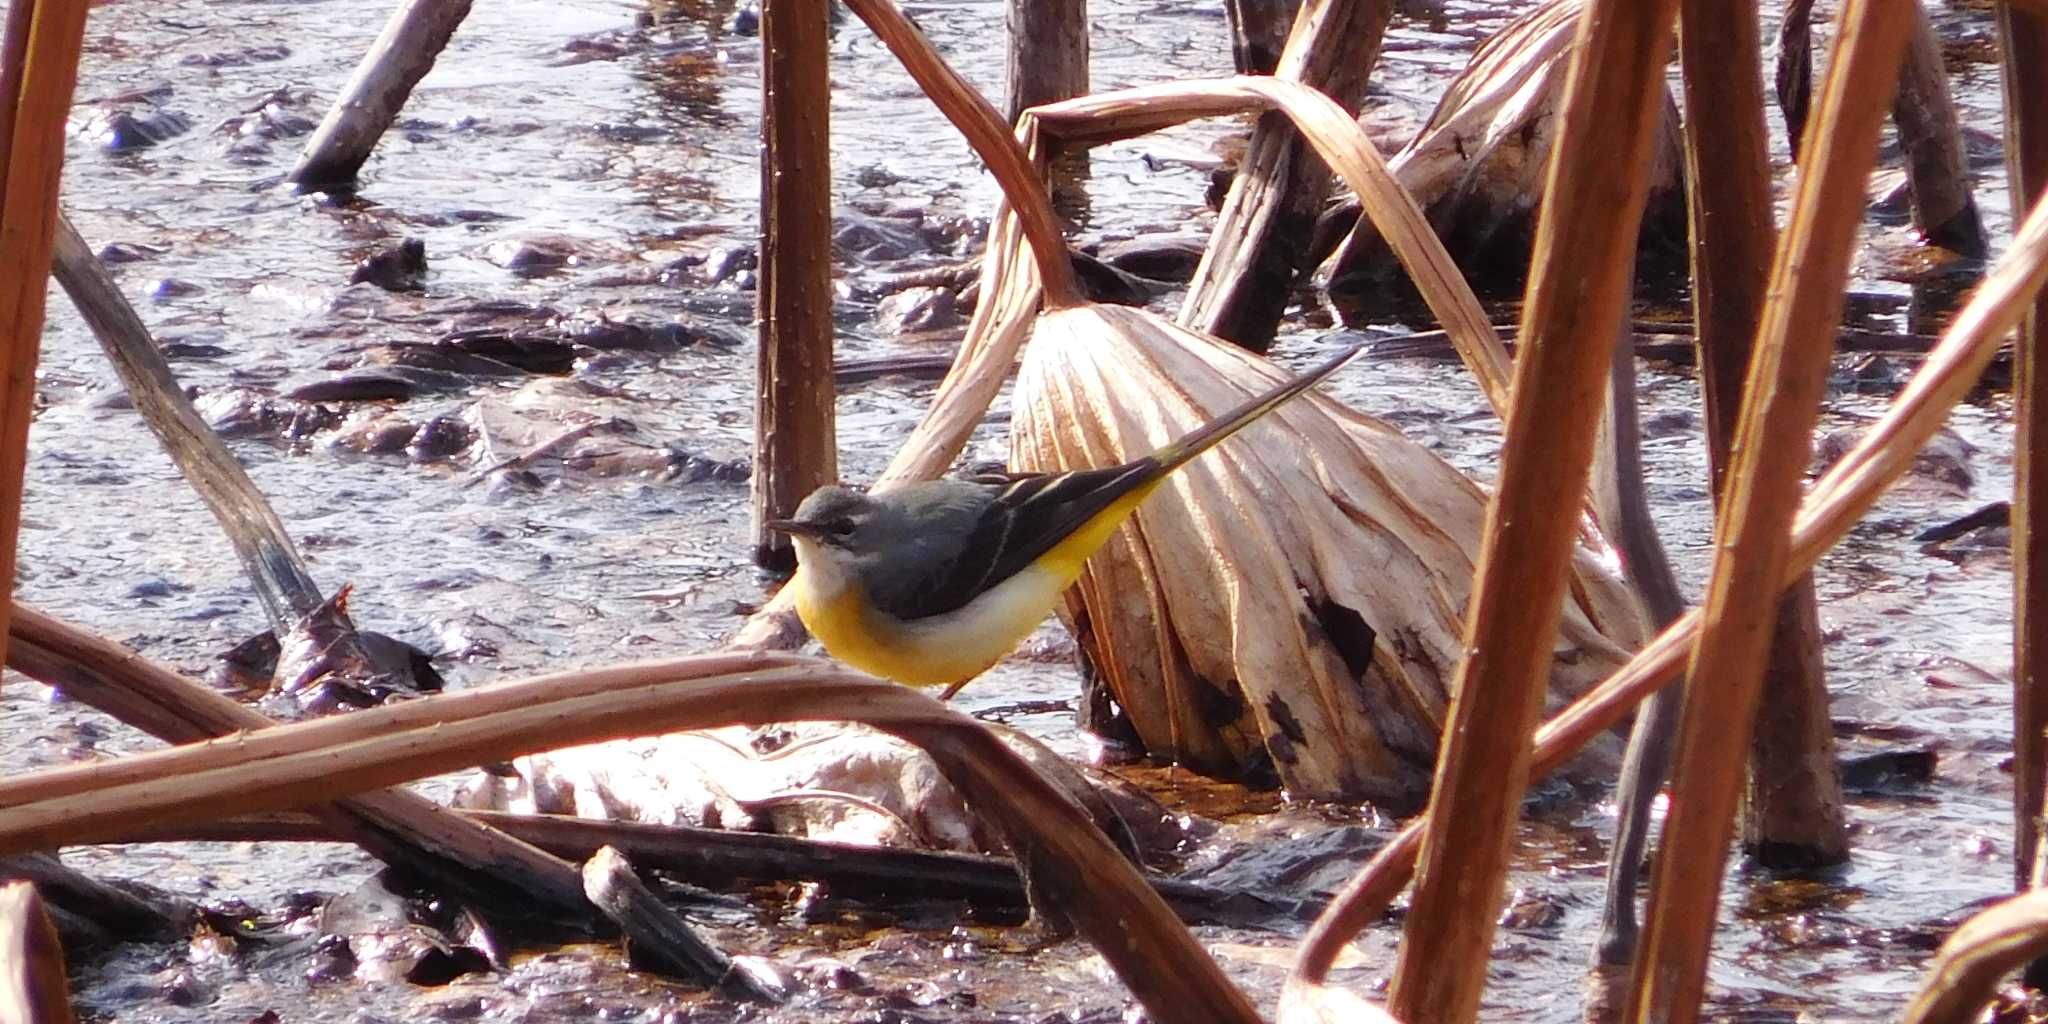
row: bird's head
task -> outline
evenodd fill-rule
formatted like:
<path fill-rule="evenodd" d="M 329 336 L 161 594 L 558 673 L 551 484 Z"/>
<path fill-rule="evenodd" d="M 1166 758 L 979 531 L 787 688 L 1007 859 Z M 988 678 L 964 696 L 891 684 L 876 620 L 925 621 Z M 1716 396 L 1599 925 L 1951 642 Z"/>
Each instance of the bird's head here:
<path fill-rule="evenodd" d="M 883 511 L 882 504 L 861 491 L 839 486 L 826 486 L 816 490 L 803 501 L 790 519 L 769 521 L 768 528 L 791 536 L 801 561 L 816 561 L 822 556 L 836 560 L 860 555 L 872 548 Z"/>

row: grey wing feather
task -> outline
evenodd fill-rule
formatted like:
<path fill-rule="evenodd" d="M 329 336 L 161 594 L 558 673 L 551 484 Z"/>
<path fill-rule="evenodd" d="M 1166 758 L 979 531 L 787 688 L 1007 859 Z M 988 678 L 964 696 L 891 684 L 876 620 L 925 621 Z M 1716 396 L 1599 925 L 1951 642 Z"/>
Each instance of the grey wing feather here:
<path fill-rule="evenodd" d="M 975 478 L 974 482 L 992 492 L 972 523 L 967 525 L 951 557 L 937 559 L 928 569 L 914 573 L 893 572 L 869 575 L 871 580 L 888 579 L 888 586 L 869 586 L 868 599 L 881 610 L 900 619 L 917 619 L 953 612 L 1034 562 L 1108 506 L 1159 471 L 1158 463 L 1148 458 L 1119 466 L 1056 474 L 1037 474 Z"/>

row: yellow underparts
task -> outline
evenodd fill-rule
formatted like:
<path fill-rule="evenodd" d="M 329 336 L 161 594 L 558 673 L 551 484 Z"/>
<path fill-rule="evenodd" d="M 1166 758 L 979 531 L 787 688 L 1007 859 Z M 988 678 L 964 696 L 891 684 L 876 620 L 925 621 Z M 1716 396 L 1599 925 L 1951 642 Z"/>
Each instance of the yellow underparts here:
<path fill-rule="evenodd" d="M 791 581 L 800 618 L 832 656 L 858 670 L 909 685 L 941 686 L 972 679 L 1008 655 L 1050 614 L 1060 594 L 1077 579 L 1088 558 L 1101 548 L 1164 478 L 1141 485 L 1097 514 L 1032 564 L 951 612 L 913 620 L 893 619 L 872 608 L 856 583 L 824 594 L 802 567 Z"/>

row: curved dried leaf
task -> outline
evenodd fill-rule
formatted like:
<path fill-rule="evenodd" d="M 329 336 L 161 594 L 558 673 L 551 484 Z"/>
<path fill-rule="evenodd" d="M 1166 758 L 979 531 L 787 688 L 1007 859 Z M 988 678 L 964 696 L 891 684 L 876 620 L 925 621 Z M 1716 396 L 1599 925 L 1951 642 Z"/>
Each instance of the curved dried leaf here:
<path fill-rule="evenodd" d="M 1414 803 L 1427 787 L 1446 710 L 1486 498 L 1463 474 L 1383 422 L 1313 393 L 1288 405 L 1176 475 L 1120 535 L 1092 559 L 1066 612 L 1149 749 L 1207 771 L 1242 772 L 1263 752 L 1295 794 Z M 1024 357 L 1013 415 L 1013 459 L 1018 469 L 1048 471 L 1117 462 L 1167 442 L 1286 375 L 1265 360 L 1147 313 L 1120 307 L 1081 307 L 1044 314 Z M 1582 553 L 1553 671 L 1553 709 L 1622 664 L 1641 636 L 1631 599 L 1619 582 Z M 1600 771 L 1615 753 L 1610 744 L 1589 767 Z"/>

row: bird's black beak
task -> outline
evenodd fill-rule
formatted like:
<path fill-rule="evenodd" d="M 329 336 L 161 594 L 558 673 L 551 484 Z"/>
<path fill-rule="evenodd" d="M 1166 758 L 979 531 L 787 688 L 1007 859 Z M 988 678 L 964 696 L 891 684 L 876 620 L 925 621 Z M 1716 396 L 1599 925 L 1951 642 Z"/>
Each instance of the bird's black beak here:
<path fill-rule="evenodd" d="M 815 539 L 822 535 L 823 531 L 818 525 L 800 520 L 786 519 L 770 520 L 765 524 L 769 530 L 781 533 Z"/>

